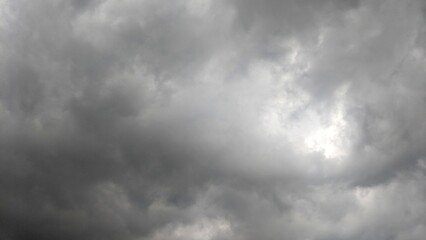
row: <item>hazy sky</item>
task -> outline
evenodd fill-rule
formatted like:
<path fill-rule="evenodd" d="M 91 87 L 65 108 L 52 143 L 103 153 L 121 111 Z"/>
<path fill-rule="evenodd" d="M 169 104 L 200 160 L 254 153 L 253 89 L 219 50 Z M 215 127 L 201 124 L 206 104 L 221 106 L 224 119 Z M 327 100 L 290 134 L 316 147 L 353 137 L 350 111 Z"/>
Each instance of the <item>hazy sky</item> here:
<path fill-rule="evenodd" d="M 426 234 L 426 2 L 421 0 L 77 0 L 0 0 L 0 239 L 9 240 L 371 240 L 423 240 Z"/>

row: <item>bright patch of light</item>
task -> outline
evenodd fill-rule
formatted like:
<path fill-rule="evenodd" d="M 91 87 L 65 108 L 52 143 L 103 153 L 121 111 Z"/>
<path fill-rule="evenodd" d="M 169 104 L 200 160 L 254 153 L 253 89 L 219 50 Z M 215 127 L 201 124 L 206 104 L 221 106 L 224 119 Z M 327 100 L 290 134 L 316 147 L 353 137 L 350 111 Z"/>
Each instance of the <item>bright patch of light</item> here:
<path fill-rule="evenodd" d="M 323 154 L 325 158 L 330 159 L 337 159 L 346 156 L 345 145 L 345 131 L 347 127 L 347 123 L 344 118 L 344 105 L 343 98 L 349 86 L 345 85 L 337 92 L 336 96 L 337 106 L 331 111 L 329 119 L 328 124 L 321 124 L 311 133 L 305 138 L 305 144 L 308 150 L 314 152 L 319 152 Z"/>
<path fill-rule="evenodd" d="M 342 151 L 340 151 L 338 147 L 335 143 L 338 138 L 339 128 L 333 125 L 324 129 L 320 129 L 306 139 L 305 143 L 309 150 L 320 152 L 327 158 L 335 158 L 340 156 L 338 155 L 342 155 Z"/>
<path fill-rule="evenodd" d="M 269 101 L 265 105 L 261 120 L 265 134 L 278 139 L 282 138 L 283 142 L 287 142 L 291 144 L 294 150 L 302 154 L 319 153 L 323 156 L 325 160 L 335 163 L 340 163 L 343 158 L 347 155 L 348 143 L 348 124 L 345 118 L 345 97 L 349 87 L 348 83 L 343 85 L 335 92 L 333 98 L 333 104 L 323 110 L 317 109 L 317 105 L 310 105 L 310 95 L 297 82 L 303 77 L 308 75 L 315 63 L 315 58 L 312 51 L 316 48 L 306 49 L 297 41 L 290 41 L 282 45 L 289 51 L 282 63 L 278 67 L 273 64 L 265 65 L 258 77 L 270 82 L 272 88 Z M 322 39 L 319 39 L 318 48 L 321 44 Z"/>

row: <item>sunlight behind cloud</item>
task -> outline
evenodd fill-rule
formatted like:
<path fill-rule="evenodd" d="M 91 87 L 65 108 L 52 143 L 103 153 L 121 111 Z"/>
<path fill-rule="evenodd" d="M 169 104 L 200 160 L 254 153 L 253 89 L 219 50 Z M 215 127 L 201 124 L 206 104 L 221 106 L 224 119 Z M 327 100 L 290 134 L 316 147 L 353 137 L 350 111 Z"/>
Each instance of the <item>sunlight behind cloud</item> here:
<path fill-rule="evenodd" d="M 331 110 L 329 114 L 328 119 L 325 123 L 320 122 L 315 124 L 314 130 L 305 138 L 305 145 L 308 150 L 314 152 L 319 152 L 327 159 L 333 159 L 337 160 L 343 158 L 348 153 L 345 149 L 347 140 L 345 134 L 347 123 L 344 117 L 345 112 L 344 105 L 344 97 L 350 85 L 343 85 L 336 93 L 336 104 L 335 108 Z"/>

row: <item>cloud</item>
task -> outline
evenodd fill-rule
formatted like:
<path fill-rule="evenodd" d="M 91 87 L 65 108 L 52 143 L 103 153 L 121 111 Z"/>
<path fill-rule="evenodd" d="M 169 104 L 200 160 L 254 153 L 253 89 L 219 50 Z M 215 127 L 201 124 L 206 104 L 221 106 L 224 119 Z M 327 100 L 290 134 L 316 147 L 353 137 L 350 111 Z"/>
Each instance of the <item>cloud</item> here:
<path fill-rule="evenodd" d="M 9 239 L 236 239 L 421 239 L 424 234 L 425 126 L 423 128 L 425 92 L 424 75 L 424 3 L 416 0 L 404 1 L 313 0 L 293 1 L 212 1 L 206 0 L 176 1 L 53 0 L 24 2 L 3 0 L 0 6 L 0 238 Z"/>

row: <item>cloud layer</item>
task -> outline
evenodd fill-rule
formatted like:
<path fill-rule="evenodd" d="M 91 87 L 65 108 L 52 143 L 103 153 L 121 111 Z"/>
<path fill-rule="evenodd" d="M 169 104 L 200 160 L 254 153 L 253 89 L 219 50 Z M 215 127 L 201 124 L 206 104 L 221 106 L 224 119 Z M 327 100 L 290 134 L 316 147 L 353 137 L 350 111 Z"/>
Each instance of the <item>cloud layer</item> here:
<path fill-rule="evenodd" d="M 14 240 L 49 239 L 160 240 L 177 239 L 212 240 L 236 239 L 365 240 L 421 240 L 426 232 L 426 115 L 425 47 L 426 35 L 425 2 L 418 0 L 300 0 L 229 0 L 151 1 L 121 0 L 32 0 L 1 0 L 0 5 L 0 238 Z"/>

